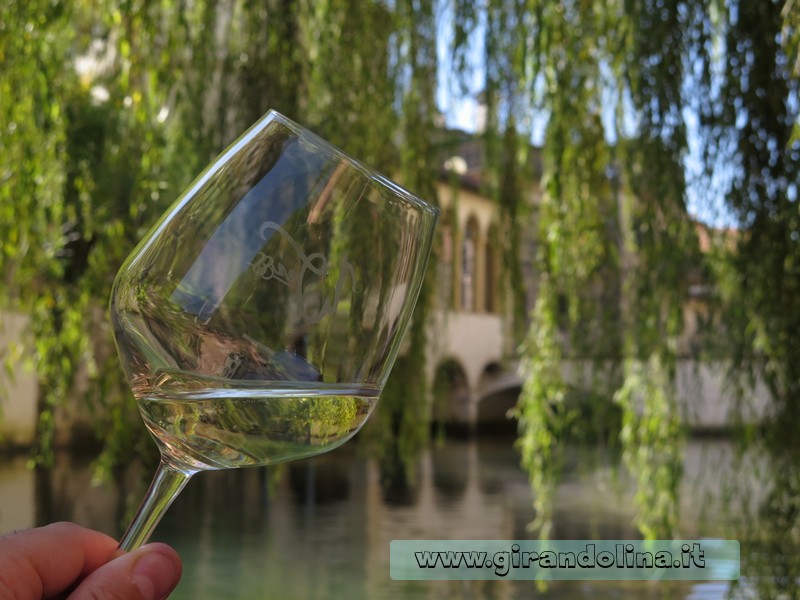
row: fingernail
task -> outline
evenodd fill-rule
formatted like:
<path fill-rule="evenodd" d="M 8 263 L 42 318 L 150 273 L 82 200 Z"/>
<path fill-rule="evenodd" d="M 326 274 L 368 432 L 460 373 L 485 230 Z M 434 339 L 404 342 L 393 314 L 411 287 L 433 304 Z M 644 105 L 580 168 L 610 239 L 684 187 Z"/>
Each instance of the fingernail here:
<path fill-rule="evenodd" d="M 171 555 L 166 553 L 158 544 L 153 547 L 146 547 L 146 553 L 136 563 L 132 577 L 133 581 L 145 599 L 160 600 L 166 597 L 176 585 L 180 574 L 180 568 Z"/>

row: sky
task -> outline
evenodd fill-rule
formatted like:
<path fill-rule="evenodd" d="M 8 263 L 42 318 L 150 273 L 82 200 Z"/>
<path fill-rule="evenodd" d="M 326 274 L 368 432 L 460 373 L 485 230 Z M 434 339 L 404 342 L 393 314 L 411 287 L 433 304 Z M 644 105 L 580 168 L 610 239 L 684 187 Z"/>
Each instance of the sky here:
<path fill-rule="evenodd" d="M 437 93 L 437 103 L 448 127 L 474 133 L 480 132 L 485 121 L 485 111 L 478 99 L 483 88 L 485 79 L 483 35 L 479 26 L 468 53 L 470 75 L 465 85 L 453 79 L 450 55 L 450 45 L 452 41 L 451 20 L 446 14 L 438 21 L 442 23 L 438 37 L 438 61 L 439 67 Z M 721 197 L 710 197 L 712 187 L 703 175 L 698 115 L 688 106 L 684 111 L 684 121 L 687 127 L 688 149 L 684 159 L 687 181 L 687 210 L 692 217 L 709 226 L 723 228 L 736 226 L 736 220 Z M 614 143 L 616 100 L 612 93 L 604 103 L 605 110 L 602 116 L 610 143 Z M 533 120 L 531 140 L 533 145 L 542 146 L 547 121 L 545 114 Z M 632 113 L 623 128 L 629 133 L 633 133 L 636 127 L 635 118 Z"/>

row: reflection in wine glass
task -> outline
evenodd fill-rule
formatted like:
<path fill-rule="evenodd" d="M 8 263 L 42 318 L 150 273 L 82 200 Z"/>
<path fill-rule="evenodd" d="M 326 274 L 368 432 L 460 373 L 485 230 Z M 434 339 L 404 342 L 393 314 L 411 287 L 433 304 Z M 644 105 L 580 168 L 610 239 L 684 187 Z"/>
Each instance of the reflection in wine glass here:
<path fill-rule="evenodd" d="M 430 250 L 439 211 L 276 112 L 270 112 L 223 153 L 186 191 L 139 244 L 118 273 L 111 296 L 111 312 L 118 351 L 145 422 L 160 448 L 162 460 L 148 494 L 119 546 L 130 550 L 145 542 L 167 507 L 196 471 L 268 464 L 306 457 L 335 448 L 356 433 L 371 412 L 386 381 L 413 310 Z"/>

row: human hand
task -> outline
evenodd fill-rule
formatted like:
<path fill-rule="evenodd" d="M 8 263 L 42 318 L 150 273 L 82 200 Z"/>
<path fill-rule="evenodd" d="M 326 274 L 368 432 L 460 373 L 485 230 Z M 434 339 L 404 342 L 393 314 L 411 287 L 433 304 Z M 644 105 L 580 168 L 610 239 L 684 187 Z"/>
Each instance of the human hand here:
<path fill-rule="evenodd" d="M 129 553 L 117 550 L 117 542 L 109 536 L 71 523 L 62 522 L 34 529 L 11 533 L 0 538 L 0 600 L 34 600 L 58 598 L 73 600 L 95 600 L 100 598 L 118 600 L 160 600 L 167 597 L 179 581 L 182 569 L 180 558 L 174 550 L 167 545 L 158 543 L 149 544 Z"/>

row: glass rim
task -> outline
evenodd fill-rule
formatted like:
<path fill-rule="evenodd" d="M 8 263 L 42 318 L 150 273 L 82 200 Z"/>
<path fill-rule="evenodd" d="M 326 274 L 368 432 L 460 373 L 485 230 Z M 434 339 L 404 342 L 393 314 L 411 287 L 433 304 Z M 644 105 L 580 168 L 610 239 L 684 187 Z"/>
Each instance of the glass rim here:
<path fill-rule="evenodd" d="M 317 134 L 301 125 L 274 109 L 270 109 L 255 125 L 260 132 L 269 122 L 277 121 L 290 130 L 309 141 L 323 151 L 332 155 L 348 163 L 354 168 L 376 183 L 387 188 L 393 193 L 416 207 L 422 212 L 426 212 L 435 217 L 439 216 L 441 212 L 440 208 L 420 197 L 342 150 Z"/>

